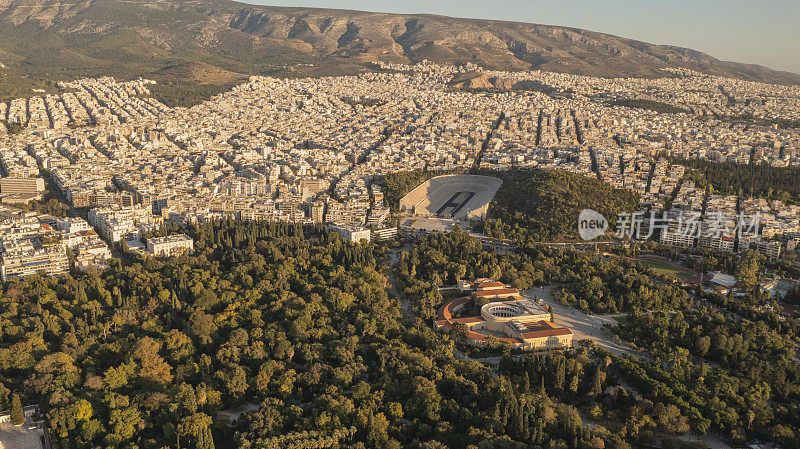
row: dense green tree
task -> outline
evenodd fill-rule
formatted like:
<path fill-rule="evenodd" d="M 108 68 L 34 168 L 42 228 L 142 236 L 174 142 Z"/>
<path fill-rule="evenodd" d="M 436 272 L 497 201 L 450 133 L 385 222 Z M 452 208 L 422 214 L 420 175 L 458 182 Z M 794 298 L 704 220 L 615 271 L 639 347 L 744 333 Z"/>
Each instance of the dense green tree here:
<path fill-rule="evenodd" d="M 184 418 L 178 426 L 178 431 L 181 435 L 188 436 L 193 445 L 183 445 L 186 447 L 197 449 L 214 449 L 215 447 L 210 428 L 212 421 L 211 417 L 203 413 L 195 413 Z"/>
<path fill-rule="evenodd" d="M 20 398 L 18 394 L 14 394 L 12 397 L 11 406 L 11 422 L 16 426 L 20 426 L 25 423 L 25 419 L 26 420 Z"/>
<path fill-rule="evenodd" d="M 602 394 L 602 386 L 605 375 L 602 371 L 599 365 L 594 371 L 590 385 L 589 392 L 590 395 L 595 396 Z"/>
<path fill-rule="evenodd" d="M 741 288 L 748 291 L 754 291 L 760 284 L 760 273 L 762 256 L 757 252 L 753 250 L 747 250 L 738 263 L 735 275 L 737 279 L 737 285 Z"/>
<path fill-rule="evenodd" d="M 761 197 L 773 200 L 780 200 L 793 204 L 800 204 L 800 170 L 796 167 L 778 167 L 767 164 L 742 164 L 734 162 L 719 162 L 702 159 L 683 159 L 677 158 L 672 161 L 688 167 L 694 170 L 686 174 L 693 179 L 700 180 L 702 185 L 709 184 L 715 191 L 727 194 L 754 197 Z"/>

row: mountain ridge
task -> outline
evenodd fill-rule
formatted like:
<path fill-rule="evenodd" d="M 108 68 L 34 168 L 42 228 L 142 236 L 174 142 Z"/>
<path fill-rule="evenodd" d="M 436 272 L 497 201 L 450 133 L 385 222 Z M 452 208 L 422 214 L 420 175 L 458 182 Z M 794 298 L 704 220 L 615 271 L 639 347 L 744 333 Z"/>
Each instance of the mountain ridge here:
<path fill-rule="evenodd" d="M 366 63 L 378 61 L 412 63 L 425 59 L 440 63 L 461 64 L 471 62 L 488 69 L 509 70 L 540 70 L 604 77 L 665 77 L 662 69 L 682 67 L 714 75 L 784 84 L 800 84 L 800 75 L 756 65 L 718 60 L 700 51 L 669 45 L 658 45 L 578 28 L 488 19 L 458 18 L 429 14 L 395 14 L 336 9 L 250 5 L 227 0 L 81 0 L 70 2 L 55 0 L 0 0 L 0 59 L 6 66 L 6 79 L 62 80 L 76 77 L 110 75 L 124 77 L 148 76 L 168 67 L 185 67 L 192 62 L 243 75 L 303 76 L 349 74 L 365 70 Z M 0 79 L 0 94 L 5 86 Z"/>

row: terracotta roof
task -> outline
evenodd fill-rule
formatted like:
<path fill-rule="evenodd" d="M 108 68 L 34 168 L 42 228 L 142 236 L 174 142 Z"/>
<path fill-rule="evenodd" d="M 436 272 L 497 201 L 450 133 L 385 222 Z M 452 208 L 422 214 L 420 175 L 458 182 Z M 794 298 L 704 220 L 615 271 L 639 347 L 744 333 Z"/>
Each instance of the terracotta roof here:
<path fill-rule="evenodd" d="M 450 322 L 455 323 L 469 324 L 473 324 L 483 322 L 485 322 L 485 319 L 475 316 L 477 317 L 468 317 L 451 319 Z"/>
<path fill-rule="evenodd" d="M 474 293 L 477 296 L 490 296 L 511 295 L 515 295 L 520 294 L 518 290 L 514 288 L 505 288 L 501 289 L 494 289 L 490 290 L 478 291 Z"/>
<path fill-rule="evenodd" d="M 466 337 L 474 340 L 481 341 L 488 340 L 489 336 L 488 335 L 475 332 L 471 331 L 467 331 Z M 515 344 L 523 343 L 519 340 L 514 338 L 500 337 L 497 340 L 504 343 Z"/>
<path fill-rule="evenodd" d="M 486 321 L 481 317 L 471 317 L 453 318 L 452 315 L 454 309 L 470 301 L 472 299 L 468 297 L 461 297 L 444 304 L 438 309 L 436 325 L 448 329 L 452 328 L 452 324 L 458 323 L 467 325 L 480 323 Z"/>
<path fill-rule="evenodd" d="M 524 332 L 520 334 L 523 338 L 528 339 L 540 338 L 554 336 L 568 335 L 572 335 L 572 330 L 565 328 L 558 328 L 560 329 L 540 330 L 538 331 Z"/>
<path fill-rule="evenodd" d="M 470 301 L 471 299 L 468 297 L 462 297 L 454 300 L 450 302 L 444 304 L 438 309 L 437 316 L 437 320 L 450 320 L 452 317 L 452 313 L 453 309 Z"/>
<path fill-rule="evenodd" d="M 528 330 L 519 334 L 526 339 L 541 338 L 553 336 L 568 335 L 572 335 L 572 331 L 567 328 L 560 327 L 548 321 L 538 321 L 540 322 L 524 325 Z"/>
<path fill-rule="evenodd" d="M 463 324 L 468 325 L 480 323 L 486 321 L 481 317 L 472 317 L 452 318 L 453 309 L 470 301 L 471 297 L 461 297 L 444 304 L 438 309 L 437 318 L 435 321 L 436 326 L 448 330 L 452 330 L 454 324 Z M 571 335 L 572 331 L 567 328 L 561 328 L 548 321 L 541 321 L 526 325 L 527 331 L 520 334 L 522 338 L 527 339 L 566 335 Z M 467 329 L 466 338 L 479 342 L 483 342 L 489 340 L 489 335 L 472 331 Z M 514 345 L 525 343 L 521 340 L 516 338 L 502 337 L 497 337 L 497 341 Z M 516 295 L 517 289 L 501 289 L 501 291 L 511 291 Z M 494 293 L 499 290 L 490 291 L 483 292 L 486 293 Z"/>
<path fill-rule="evenodd" d="M 500 288 L 506 288 L 505 284 L 495 281 L 491 281 L 493 282 L 485 282 L 479 283 L 473 286 L 477 289 Z"/>

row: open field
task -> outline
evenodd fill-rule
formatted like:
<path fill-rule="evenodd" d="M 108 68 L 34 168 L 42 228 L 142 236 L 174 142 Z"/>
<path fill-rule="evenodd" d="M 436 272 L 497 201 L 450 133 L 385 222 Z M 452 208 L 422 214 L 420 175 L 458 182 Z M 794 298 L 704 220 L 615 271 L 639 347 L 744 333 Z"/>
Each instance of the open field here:
<path fill-rule="evenodd" d="M 658 273 L 671 277 L 687 281 L 697 276 L 697 274 L 691 270 L 674 263 L 665 260 L 647 257 L 634 259 L 641 264 L 651 268 Z"/>

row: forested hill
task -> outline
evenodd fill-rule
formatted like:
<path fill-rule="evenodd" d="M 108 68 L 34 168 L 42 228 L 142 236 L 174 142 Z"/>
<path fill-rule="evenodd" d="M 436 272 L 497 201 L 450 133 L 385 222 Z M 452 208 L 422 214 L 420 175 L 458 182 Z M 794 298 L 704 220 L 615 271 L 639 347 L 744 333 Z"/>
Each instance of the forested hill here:
<path fill-rule="evenodd" d="M 376 13 L 328 9 L 257 6 L 225 0 L 100 0 L 69 2 L 58 0 L 0 0 L 0 99 L 8 96 L 10 91 L 27 92 L 47 81 L 109 75 L 127 78 L 145 76 L 158 80 L 224 86 L 245 75 L 260 74 L 294 76 L 353 73 L 364 69 L 368 61 L 415 62 L 425 59 L 440 63 L 475 63 L 486 68 L 507 70 L 532 69 L 607 77 L 664 77 L 663 68 L 683 67 L 706 73 L 749 80 L 795 84 L 800 82 L 800 75 L 772 70 L 760 66 L 721 61 L 699 51 L 664 45 L 656 45 L 592 31 L 557 26 L 425 15 Z"/>
<path fill-rule="evenodd" d="M 539 241 L 561 239 L 577 239 L 578 214 L 584 209 L 593 209 L 608 219 L 612 230 L 619 212 L 635 212 L 638 208 L 639 201 L 634 193 L 624 189 L 617 189 L 603 181 L 560 170 L 521 169 L 504 172 L 494 172 L 486 173 L 501 178 L 503 183 L 490 206 L 489 213 L 489 220 L 483 224 L 483 232 L 496 237 L 531 239 Z"/>
<path fill-rule="evenodd" d="M 567 356 L 565 368 L 559 359 L 545 356 L 502 357 L 497 372 L 522 380 L 521 392 L 526 390 L 525 384 L 538 385 L 552 397 L 581 409 L 586 428 L 608 432 L 591 445 L 569 444 L 569 448 L 598 449 L 648 448 L 701 449 L 712 447 L 746 447 L 754 441 L 770 442 L 783 448 L 800 448 L 800 366 L 796 359 L 797 320 L 758 306 L 757 296 L 736 298 L 698 289 L 690 296 L 686 290 L 641 265 L 621 257 L 599 257 L 591 251 L 582 251 L 567 247 L 544 246 L 537 243 L 518 245 L 515 252 L 501 253 L 488 250 L 464 232 L 432 233 L 415 241 L 408 252 L 400 253 L 396 271 L 400 286 L 415 312 L 431 318 L 449 292 L 436 286 L 452 285 L 458 279 L 493 277 L 523 290 L 535 285 L 549 285 L 564 305 L 600 314 L 631 312 L 603 331 L 616 332 L 621 339 L 649 352 L 647 358 L 591 351 L 586 359 L 579 350 Z M 539 441 L 529 445 L 478 445 L 477 448 L 558 448 Z M 683 439 L 693 432 L 709 443 L 659 439 L 677 434 Z M 478 314 L 482 302 L 467 304 L 461 317 Z M 574 323 L 581 321 L 579 310 L 565 311 Z M 460 344 L 459 349 L 471 353 L 489 351 Z M 531 417 L 534 428 L 544 415 L 540 414 Z M 581 364 L 594 358 L 600 363 L 594 366 Z M 613 439 L 619 435 L 626 441 L 622 444 Z"/>

